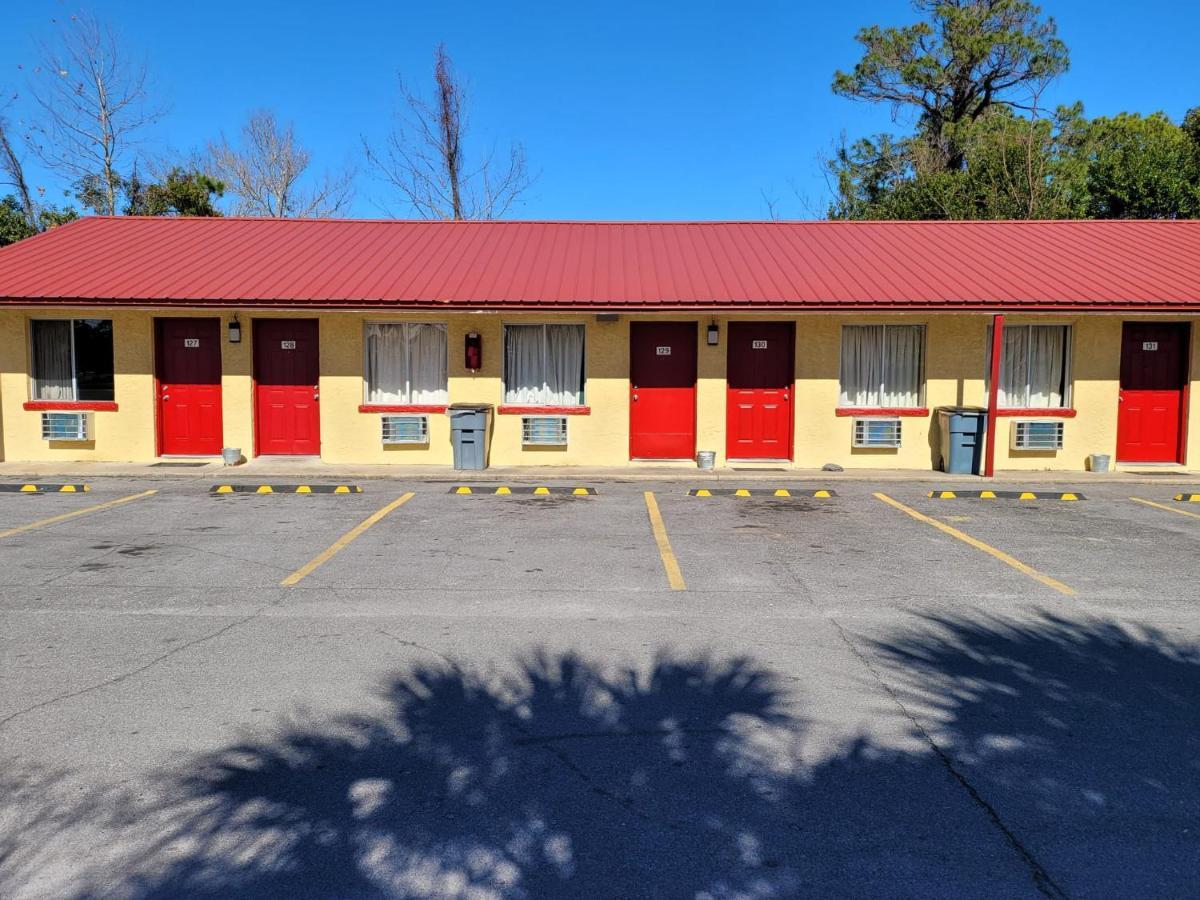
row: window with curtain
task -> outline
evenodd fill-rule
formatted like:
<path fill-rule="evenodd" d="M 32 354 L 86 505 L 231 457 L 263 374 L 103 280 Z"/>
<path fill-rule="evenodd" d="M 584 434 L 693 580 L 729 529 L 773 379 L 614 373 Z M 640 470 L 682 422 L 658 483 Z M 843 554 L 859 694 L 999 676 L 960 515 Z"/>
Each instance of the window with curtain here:
<path fill-rule="evenodd" d="M 1068 362 L 1070 339 L 1070 325 L 1006 325 L 1004 330 L 998 403 L 1000 408 L 1015 409 L 1046 409 L 1067 407 L 1070 401 Z M 990 385 L 990 355 L 992 328 L 988 327 L 986 346 L 989 358 L 985 364 L 985 385 Z"/>
<path fill-rule="evenodd" d="M 111 401 L 115 399 L 112 321 L 99 319 L 77 319 L 73 320 L 32 320 L 30 331 L 33 399 L 47 401 Z"/>
<path fill-rule="evenodd" d="M 584 325 L 508 325 L 505 329 L 504 403 L 514 405 L 547 406 L 580 406 L 584 404 Z"/>
<path fill-rule="evenodd" d="M 925 330 L 923 325 L 855 325 L 842 327 L 839 406 L 850 408 L 920 408 L 923 404 L 923 357 Z"/>
<path fill-rule="evenodd" d="M 443 405 L 448 402 L 447 329 L 444 324 L 428 323 L 370 323 L 365 328 L 366 403 L 390 405 Z"/>

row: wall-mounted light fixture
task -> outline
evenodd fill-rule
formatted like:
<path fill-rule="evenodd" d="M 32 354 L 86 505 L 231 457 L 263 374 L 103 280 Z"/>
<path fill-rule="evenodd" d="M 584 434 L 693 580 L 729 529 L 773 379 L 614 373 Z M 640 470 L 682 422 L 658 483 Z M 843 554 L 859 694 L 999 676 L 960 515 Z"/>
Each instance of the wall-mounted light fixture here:
<path fill-rule="evenodd" d="M 236 313 L 228 326 L 228 339 L 231 344 L 236 344 L 241 342 L 241 327 Z"/>
<path fill-rule="evenodd" d="M 707 329 L 707 344 L 710 346 L 717 346 L 719 342 L 719 327 L 714 319 L 709 325 Z"/>

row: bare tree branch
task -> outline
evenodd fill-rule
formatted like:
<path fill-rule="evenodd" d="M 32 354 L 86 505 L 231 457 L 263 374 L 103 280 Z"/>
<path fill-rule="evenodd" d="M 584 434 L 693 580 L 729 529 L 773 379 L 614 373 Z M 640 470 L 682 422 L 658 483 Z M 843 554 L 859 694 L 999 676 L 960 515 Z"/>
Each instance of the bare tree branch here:
<path fill-rule="evenodd" d="M 130 62 L 115 32 L 88 15 L 72 16 L 56 45 L 41 47 L 43 63 L 32 83 L 31 94 L 41 113 L 33 129 L 32 148 L 45 165 L 75 183 L 94 183 L 99 200 L 98 213 L 117 215 L 123 169 L 133 166 L 130 159 L 140 131 L 160 118 L 164 111 L 148 104 L 146 71 L 143 65 Z"/>
<path fill-rule="evenodd" d="M 493 149 L 472 169 L 466 162 L 465 138 L 468 132 L 468 97 L 463 83 L 458 79 L 444 45 L 439 45 L 435 54 L 433 99 L 427 99 L 399 82 L 403 110 L 397 114 L 397 127 L 387 136 L 381 149 L 373 147 L 363 138 L 364 154 L 375 173 L 398 193 L 406 205 L 421 218 L 453 220 L 502 218 L 532 185 L 523 146 L 513 143 L 504 162 L 497 164 Z"/>
<path fill-rule="evenodd" d="M 2 115 L 4 109 L 0 106 L 0 184 L 15 191 L 17 199 L 21 206 L 22 215 L 29 227 L 35 230 L 38 224 L 39 209 L 32 196 L 24 171 L 23 162 L 17 153 L 10 137 L 8 120 Z"/>
<path fill-rule="evenodd" d="M 352 198 L 354 171 L 349 169 L 339 173 L 326 173 L 316 182 L 307 175 L 311 159 L 311 153 L 297 142 L 291 122 L 281 127 L 271 111 L 261 110 L 252 114 L 242 128 L 240 146 L 233 146 L 224 135 L 208 147 L 209 169 L 226 185 L 228 193 L 235 198 L 233 213 L 239 215 L 281 218 L 322 218 L 336 216 L 348 206 Z"/>

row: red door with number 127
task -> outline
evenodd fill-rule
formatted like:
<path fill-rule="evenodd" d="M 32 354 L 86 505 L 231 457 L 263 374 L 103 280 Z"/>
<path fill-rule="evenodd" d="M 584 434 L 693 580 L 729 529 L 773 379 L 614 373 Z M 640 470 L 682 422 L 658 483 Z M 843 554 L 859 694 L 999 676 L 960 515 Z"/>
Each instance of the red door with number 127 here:
<path fill-rule="evenodd" d="M 156 320 L 156 367 L 158 386 L 160 452 L 165 455 L 217 455 L 223 447 L 221 371 L 221 326 L 218 318 L 163 318 Z"/>

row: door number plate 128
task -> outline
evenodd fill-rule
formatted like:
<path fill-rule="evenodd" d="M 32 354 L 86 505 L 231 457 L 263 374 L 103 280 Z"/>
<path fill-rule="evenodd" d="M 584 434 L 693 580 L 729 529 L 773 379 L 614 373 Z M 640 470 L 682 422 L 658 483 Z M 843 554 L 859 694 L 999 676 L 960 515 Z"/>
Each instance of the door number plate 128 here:
<path fill-rule="evenodd" d="M 668 346 L 657 346 L 656 349 L 656 354 L 659 356 L 670 356 L 672 347 Z"/>

